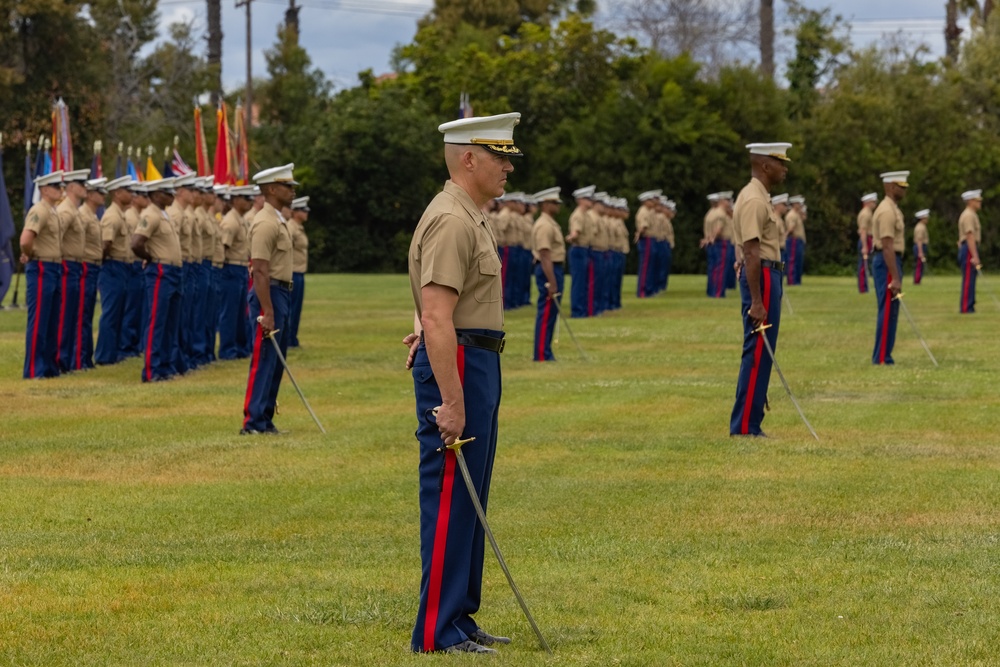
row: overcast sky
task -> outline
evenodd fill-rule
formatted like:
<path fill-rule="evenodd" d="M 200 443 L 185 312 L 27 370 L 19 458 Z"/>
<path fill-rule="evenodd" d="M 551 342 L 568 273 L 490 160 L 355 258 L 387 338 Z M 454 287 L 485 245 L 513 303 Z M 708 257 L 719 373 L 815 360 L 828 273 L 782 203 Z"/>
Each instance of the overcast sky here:
<path fill-rule="evenodd" d="M 300 42 L 310 55 L 313 65 L 321 69 L 338 89 L 356 85 L 358 72 L 371 68 L 377 75 L 389 71 L 391 53 L 395 45 L 409 43 L 415 34 L 417 20 L 432 6 L 434 0 L 295 0 L 300 6 Z M 944 0 L 838 0 L 834 2 L 819 0 L 802 0 L 807 7 L 818 8 L 831 6 L 851 24 L 854 44 L 861 45 L 902 29 L 912 42 L 925 42 L 937 56 L 944 53 Z M 245 83 L 246 57 L 246 9 L 235 7 L 234 0 L 223 0 L 223 82 L 227 91 L 240 87 Z M 266 76 L 264 51 L 276 43 L 277 28 L 283 22 L 288 0 L 252 0 L 252 64 L 254 76 Z M 198 30 L 204 34 L 206 13 L 204 0 L 160 0 L 161 34 L 166 34 L 164 28 L 172 22 L 194 20 Z M 608 21 L 608 14 L 598 14 L 597 21 Z M 599 0 L 602 9 L 608 7 L 608 0 Z M 781 10 L 785 4 L 780 0 L 775 3 Z"/>

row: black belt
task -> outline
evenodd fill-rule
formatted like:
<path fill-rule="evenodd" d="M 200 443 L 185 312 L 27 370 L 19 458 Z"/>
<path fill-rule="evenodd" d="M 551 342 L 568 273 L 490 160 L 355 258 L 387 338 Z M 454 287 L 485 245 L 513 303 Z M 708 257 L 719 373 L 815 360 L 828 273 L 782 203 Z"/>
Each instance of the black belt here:
<path fill-rule="evenodd" d="M 505 346 L 505 339 L 470 333 L 457 332 L 457 343 L 464 346 L 469 346 L 484 349 L 498 353 L 502 353 Z"/>
<path fill-rule="evenodd" d="M 289 291 L 292 291 L 293 287 L 293 283 L 290 281 L 282 281 L 274 279 L 270 279 L 270 285 L 280 287 Z"/>
<path fill-rule="evenodd" d="M 762 268 L 770 268 L 778 270 L 779 272 L 783 272 L 785 267 L 783 262 L 763 259 L 759 262 Z"/>

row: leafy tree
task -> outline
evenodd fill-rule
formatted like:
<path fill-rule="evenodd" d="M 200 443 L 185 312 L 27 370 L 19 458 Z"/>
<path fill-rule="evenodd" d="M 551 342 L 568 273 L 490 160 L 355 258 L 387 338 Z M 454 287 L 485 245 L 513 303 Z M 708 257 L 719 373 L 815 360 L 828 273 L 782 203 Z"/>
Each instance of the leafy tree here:
<path fill-rule="evenodd" d="M 794 117 L 805 117 L 809 115 L 819 96 L 817 89 L 819 84 L 836 73 L 836 69 L 841 65 L 841 57 L 848 52 L 848 38 L 840 33 L 844 23 L 839 15 L 832 15 L 830 8 L 815 10 L 804 7 L 798 0 L 787 0 L 789 16 L 794 25 L 785 32 L 795 37 L 795 56 L 788 64 L 786 73 L 792 98 L 791 111 Z"/>

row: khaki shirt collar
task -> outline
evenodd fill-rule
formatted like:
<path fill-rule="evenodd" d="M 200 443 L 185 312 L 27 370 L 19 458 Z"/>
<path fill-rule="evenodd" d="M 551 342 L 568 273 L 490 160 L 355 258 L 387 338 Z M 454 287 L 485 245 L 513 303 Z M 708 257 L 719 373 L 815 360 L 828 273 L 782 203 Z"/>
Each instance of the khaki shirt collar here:
<path fill-rule="evenodd" d="M 458 185 L 449 179 L 445 184 L 443 191 L 452 196 L 465 208 L 470 215 L 472 219 L 481 224 L 487 224 L 487 219 L 485 215 L 477 205 L 473 201 L 468 193 Z"/>

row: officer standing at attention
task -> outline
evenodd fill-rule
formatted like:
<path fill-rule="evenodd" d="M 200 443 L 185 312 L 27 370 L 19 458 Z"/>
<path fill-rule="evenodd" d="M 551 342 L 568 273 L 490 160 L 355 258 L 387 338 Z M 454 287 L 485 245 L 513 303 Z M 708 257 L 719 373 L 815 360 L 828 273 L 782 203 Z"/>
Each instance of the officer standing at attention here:
<path fill-rule="evenodd" d="M 675 244 L 675 233 L 672 221 L 676 214 L 676 203 L 665 196 L 660 196 L 658 202 L 657 210 L 663 229 L 663 261 L 660 267 L 659 286 L 659 291 L 666 291 L 672 267 L 673 251 Z"/>
<path fill-rule="evenodd" d="M 130 267 L 121 333 L 119 340 L 120 350 L 119 359 L 143 355 L 142 345 L 140 340 L 143 328 L 149 317 L 149 304 L 146 298 L 146 288 L 143 261 L 132 252 L 130 241 L 138 228 L 142 212 L 150 205 L 149 192 L 146 183 L 134 182 L 131 189 L 133 194 L 131 205 L 125 211 L 125 221 L 128 228 Z"/>
<path fill-rule="evenodd" d="M 960 303 L 960 313 L 975 313 L 976 291 L 976 281 L 980 263 L 978 249 L 981 242 L 981 228 L 978 213 L 982 205 L 982 190 L 971 190 L 963 193 L 962 198 L 966 203 L 966 208 L 960 216 L 958 221 L 959 233 L 959 249 L 958 260 L 962 275 L 962 287 Z"/>
<path fill-rule="evenodd" d="M 589 251 L 590 241 L 587 229 L 587 215 L 593 204 L 593 196 L 596 190 L 596 186 L 592 185 L 577 189 L 573 193 L 577 205 L 569 219 L 569 234 L 564 240 L 571 245 L 568 252 L 569 266 L 571 277 L 571 316 L 577 318 L 587 316 L 586 304 L 587 286 L 590 263 Z"/>
<path fill-rule="evenodd" d="M 606 308 L 607 283 L 608 279 L 607 252 L 610 247 L 610 239 L 608 226 L 607 211 L 610 201 L 608 193 L 604 192 L 595 193 L 595 205 L 591 212 L 596 222 L 591 239 L 591 257 L 593 269 L 593 280 L 589 296 L 589 316 L 601 315 Z"/>
<path fill-rule="evenodd" d="M 878 307 L 875 342 L 872 360 L 874 365 L 895 364 L 892 355 L 896 334 L 899 308 L 898 296 L 901 290 L 902 260 L 905 243 L 905 220 L 897 204 L 907 192 L 909 171 L 899 171 L 880 174 L 884 184 L 885 196 L 873 214 L 874 247 L 875 253 L 872 261 L 873 275 Z"/>
<path fill-rule="evenodd" d="M 130 207 L 133 196 L 131 190 L 133 183 L 131 176 L 124 176 L 108 182 L 105 186 L 111 197 L 111 204 L 107 207 L 101 220 L 101 233 L 103 262 L 98 284 L 102 308 L 95 357 L 95 362 L 99 365 L 115 364 L 121 360 L 120 343 L 125 311 L 125 305 L 132 260 L 130 245 L 131 233 L 125 221 L 125 210 Z"/>
<path fill-rule="evenodd" d="M 650 190 L 640 194 L 638 198 L 641 204 L 636 214 L 635 225 L 636 229 L 634 240 L 638 254 L 637 298 L 644 298 L 652 296 L 656 293 L 657 279 L 654 269 L 655 240 L 652 233 L 655 211 L 662 190 Z"/>
<path fill-rule="evenodd" d="M 412 366 L 420 448 L 420 526 L 422 571 L 418 612 L 411 643 L 414 652 L 496 653 L 489 645 L 511 641 L 491 635 L 478 626 L 473 616 L 480 606 L 485 535 L 458 469 L 454 452 L 441 447 L 461 438 L 476 438 L 462 449 L 482 506 L 486 509 L 496 447 L 501 384 L 500 359 L 504 319 L 499 256 L 481 206 L 503 191 L 508 174 L 514 170 L 509 158 L 523 155 L 513 144 L 513 129 L 521 114 L 510 113 L 497 116 L 461 119 L 441 125 L 450 180 L 428 206 L 418 224 L 409 249 L 409 276 L 415 307 L 414 331 L 402 340 L 410 349 L 407 366 Z"/>
<path fill-rule="evenodd" d="M 913 234 L 913 249 L 915 257 L 915 263 L 914 284 L 917 285 L 921 283 L 926 267 L 926 259 L 928 251 L 929 241 L 929 236 L 926 222 L 929 216 L 929 209 L 924 209 L 915 213 L 916 223 Z"/>
<path fill-rule="evenodd" d="M 250 323 L 254 325 L 253 348 L 244 405 L 244 416 L 241 435 L 279 434 L 273 422 L 277 397 L 284 369 L 279 360 L 272 344 L 263 338 L 276 335 L 282 355 L 287 355 L 288 339 L 287 330 L 292 288 L 292 237 L 285 218 L 281 215 L 280 210 L 290 205 L 295 197 L 295 188 L 298 184 L 293 177 L 294 163 L 258 172 L 253 179 L 260 188 L 265 200 L 264 206 L 254 219 L 249 235 L 253 288 L 250 295 Z"/>
<path fill-rule="evenodd" d="M 66 196 L 57 208 L 59 215 L 62 238 L 63 267 L 59 316 L 58 351 L 58 364 L 61 372 L 68 372 L 74 369 L 75 350 L 74 345 L 77 339 L 77 328 L 82 301 L 81 282 L 86 241 L 86 232 L 80 216 L 79 208 L 86 196 L 85 182 L 89 179 L 90 170 L 77 170 L 63 174 Z"/>
<path fill-rule="evenodd" d="M 144 359 L 141 377 L 143 382 L 155 382 L 168 380 L 178 372 L 175 363 L 178 348 L 182 271 L 182 257 L 179 232 L 166 210 L 174 200 L 173 177 L 142 183 L 149 194 L 150 203 L 142 212 L 138 226 L 131 242 L 133 253 L 144 262 L 144 275 L 146 283 L 147 319 L 144 325 L 141 343 Z"/>
<path fill-rule="evenodd" d="M 857 273 L 858 277 L 858 293 L 868 293 L 868 260 L 873 246 L 872 225 L 873 212 L 878 202 L 878 194 L 873 192 L 864 195 L 861 199 L 862 207 L 857 217 L 858 243 L 859 256 Z"/>
<path fill-rule="evenodd" d="M 253 186 L 235 187 L 219 196 L 231 198 L 231 207 L 221 221 L 221 235 L 225 253 L 225 261 L 222 271 L 220 295 L 219 328 L 219 358 L 228 360 L 246 358 L 252 353 L 248 337 L 249 331 L 247 301 L 247 289 L 249 258 L 248 233 L 245 224 L 245 217 L 252 207 Z"/>
<path fill-rule="evenodd" d="M 538 292 L 538 296 L 533 353 L 533 361 L 554 361 L 551 344 L 564 284 L 564 264 L 566 256 L 565 242 L 561 228 L 554 218 L 558 213 L 561 206 L 560 194 L 561 188 L 553 187 L 534 194 L 535 200 L 539 202 L 541 213 L 533 227 L 532 240 L 533 269 Z"/>
<path fill-rule="evenodd" d="M 32 379 L 58 376 L 60 372 L 58 364 L 58 340 L 60 296 L 62 271 L 61 228 L 56 206 L 62 196 L 62 170 L 37 177 L 34 181 L 40 195 L 40 201 L 31 207 L 26 216 L 23 230 L 19 240 L 21 249 L 20 262 L 25 267 L 27 320 L 23 379 Z"/>
<path fill-rule="evenodd" d="M 86 199 L 79 209 L 81 220 L 85 228 L 85 243 L 83 269 L 81 281 L 82 306 L 79 315 L 77 329 L 77 339 L 74 344 L 74 370 L 89 369 L 94 368 L 94 358 L 93 323 L 99 279 L 102 269 L 103 251 L 101 225 L 97 215 L 98 210 L 105 205 L 107 178 L 104 177 L 86 181 L 85 186 L 87 192 Z"/>
<path fill-rule="evenodd" d="M 806 236 L 804 224 L 804 208 L 805 200 L 802 195 L 790 196 L 788 201 L 791 206 L 791 210 L 785 216 L 787 234 L 788 258 L 787 273 L 789 285 L 800 285 L 804 267 L 804 259 L 806 244 Z"/>
<path fill-rule="evenodd" d="M 180 314 L 179 335 L 177 348 L 178 352 L 174 360 L 176 374 L 183 374 L 198 367 L 198 355 L 196 351 L 197 342 L 194 333 L 194 314 L 196 305 L 204 301 L 204 295 L 199 292 L 201 272 L 201 236 L 196 227 L 197 222 L 189 212 L 194 192 L 193 187 L 196 176 L 191 174 L 172 179 L 174 194 L 173 202 L 166 210 L 174 229 L 178 231 L 182 257 L 182 275 L 180 285 Z"/>
<path fill-rule="evenodd" d="M 216 361 L 215 348 L 217 321 L 216 270 L 214 262 L 218 224 L 210 212 L 210 208 L 214 200 L 214 191 L 207 190 L 205 180 L 197 177 L 192 185 L 190 205 L 186 212 L 194 221 L 193 230 L 197 230 L 200 241 L 200 256 L 192 259 L 200 264 L 199 281 L 195 292 L 200 296 L 193 310 L 192 321 L 195 361 L 199 365 L 205 365 Z"/>
<path fill-rule="evenodd" d="M 289 320 L 289 347 L 299 347 L 298 333 L 304 300 L 304 276 L 308 269 L 308 251 L 309 241 L 305 229 L 305 223 L 308 219 L 310 209 L 308 205 L 309 196 L 294 199 L 291 206 L 292 212 L 289 228 L 292 234 L 293 252 L 293 287 L 291 309 Z"/>
<path fill-rule="evenodd" d="M 736 201 L 734 213 L 735 242 L 742 247 L 743 263 L 739 278 L 744 330 L 744 341 L 735 404 L 731 415 L 730 434 L 766 437 L 761 428 L 773 360 L 766 350 L 762 336 L 767 336 L 772 350 L 776 350 L 781 310 L 782 286 L 782 266 L 778 241 L 778 217 L 772 206 L 769 190 L 783 182 L 787 174 L 787 151 L 792 145 L 788 143 L 753 143 L 746 146 L 750 152 L 752 179 L 741 191 Z M 770 325 L 768 329 L 757 330 L 763 325 Z"/>

